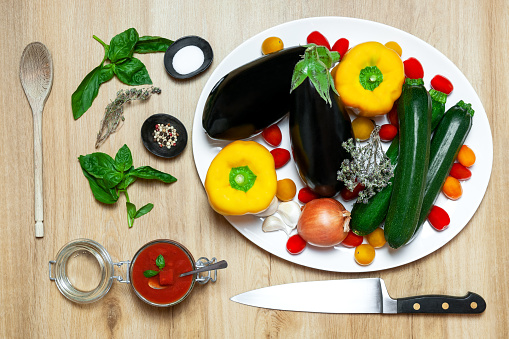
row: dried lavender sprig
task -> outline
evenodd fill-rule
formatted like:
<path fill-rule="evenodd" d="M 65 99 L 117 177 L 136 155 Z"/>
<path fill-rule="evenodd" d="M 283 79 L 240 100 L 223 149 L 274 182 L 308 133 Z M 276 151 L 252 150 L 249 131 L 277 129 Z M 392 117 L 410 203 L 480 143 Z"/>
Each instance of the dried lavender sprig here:
<path fill-rule="evenodd" d="M 357 202 L 367 203 L 369 199 L 382 189 L 388 185 L 390 180 L 394 174 L 394 168 L 389 159 L 383 151 L 379 135 L 380 126 L 376 126 L 372 132 L 370 138 L 365 146 L 356 146 L 350 138 L 347 142 L 343 142 L 342 146 L 351 154 L 352 160 L 346 159 L 342 162 L 337 179 L 344 182 L 345 186 L 352 192 L 359 182 L 365 187 L 358 195 Z"/>
<path fill-rule="evenodd" d="M 123 115 L 124 110 L 123 105 L 134 100 L 146 100 L 153 94 L 161 94 L 161 89 L 157 87 L 148 88 L 121 90 L 117 92 L 117 96 L 114 101 L 107 105 L 104 116 L 100 124 L 100 129 L 97 135 L 97 140 L 95 146 L 97 149 L 111 134 L 116 132 L 121 121 L 123 122 L 125 119 Z"/>

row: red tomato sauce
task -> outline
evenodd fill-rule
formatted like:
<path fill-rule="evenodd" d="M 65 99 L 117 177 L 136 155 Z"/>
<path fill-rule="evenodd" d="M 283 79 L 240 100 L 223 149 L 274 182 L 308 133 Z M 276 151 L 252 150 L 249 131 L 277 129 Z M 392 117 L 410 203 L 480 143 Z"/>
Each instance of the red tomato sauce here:
<path fill-rule="evenodd" d="M 148 300 L 158 304 L 167 304 L 175 302 L 185 295 L 191 286 L 193 281 L 193 275 L 180 277 L 180 274 L 193 270 L 193 266 L 191 260 L 181 248 L 169 243 L 161 242 L 149 246 L 143 250 L 137 257 L 132 268 L 131 283 L 138 293 Z M 145 270 L 153 270 L 158 271 L 159 269 L 156 264 L 156 258 L 161 254 L 165 260 L 165 266 L 162 270 L 172 275 L 171 283 L 166 285 L 160 285 L 160 274 L 150 278 L 146 278 L 143 273 Z M 166 281 L 167 274 L 162 274 Z"/>

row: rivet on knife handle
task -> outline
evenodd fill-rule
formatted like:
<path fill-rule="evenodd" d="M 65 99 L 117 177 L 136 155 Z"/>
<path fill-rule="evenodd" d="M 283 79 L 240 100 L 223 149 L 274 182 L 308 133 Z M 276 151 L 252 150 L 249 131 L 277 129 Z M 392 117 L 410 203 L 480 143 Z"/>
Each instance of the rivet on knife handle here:
<path fill-rule="evenodd" d="M 459 297 L 440 295 L 428 295 L 403 298 L 397 299 L 397 313 L 440 313 L 445 314 L 449 313 L 454 314 L 476 314 L 484 312 L 486 305 L 485 300 L 479 295 L 472 292 L 468 292 L 467 296 Z"/>

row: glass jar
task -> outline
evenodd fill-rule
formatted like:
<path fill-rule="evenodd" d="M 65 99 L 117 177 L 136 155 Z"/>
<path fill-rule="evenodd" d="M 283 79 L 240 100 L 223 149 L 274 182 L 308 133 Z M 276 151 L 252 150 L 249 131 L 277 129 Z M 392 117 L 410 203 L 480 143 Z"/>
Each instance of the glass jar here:
<path fill-rule="evenodd" d="M 193 270 L 216 263 L 216 258 L 208 259 L 202 256 L 195 262 L 191 253 L 181 244 L 173 240 L 161 239 L 152 241 L 144 245 L 139 249 L 131 260 L 114 262 L 109 254 L 101 244 L 89 239 L 77 239 L 66 244 L 58 253 L 55 260 L 49 261 L 49 279 L 55 282 L 60 292 L 68 299 L 77 303 L 90 303 L 98 300 L 108 293 L 114 281 L 130 284 L 136 295 L 145 302 L 153 306 L 162 307 L 167 307 L 175 305 L 183 301 L 192 291 L 196 283 L 205 284 L 210 281 L 217 282 L 217 270 L 192 274 L 191 283 L 183 295 L 176 300 L 171 302 L 158 303 L 143 295 L 144 293 L 136 288 L 132 283 L 133 277 L 133 269 L 141 253 L 152 245 L 160 244 L 174 246 L 183 252 Z M 120 267 L 124 265 L 128 266 L 125 280 L 121 275 L 115 275 L 115 266 Z M 86 265 L 88 270 L 82 269 Z"/>

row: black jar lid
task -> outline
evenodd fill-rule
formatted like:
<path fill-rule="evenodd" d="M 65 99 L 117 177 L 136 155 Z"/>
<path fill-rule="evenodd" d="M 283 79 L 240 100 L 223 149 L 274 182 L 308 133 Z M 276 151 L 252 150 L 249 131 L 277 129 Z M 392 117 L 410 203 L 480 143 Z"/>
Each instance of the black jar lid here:
<path fill-rule="evenodd" d="M 213 60 L 213 53 L 212 49 L 210 45 L 207 41 L 200 37 L 196 36 L 185 36 L 177 40 L 166 50 L 164 58 L 164 64 L 167 72 L 173 77 L 177 79 L 187 79 L 192 77 L 204 71 L 209 67 Z M 201 66 L 187 74 L 182 74 L 176 71 L 173 65 L 173 60 L 176 54 L 182 49 L 189 46 L 196 46 L 203 52 L 204 60 Z"/>
<path fill-rule="evenodd" d="M 142 141 L 147 150 L 154 154 L 154 155 L 166 158 L 172 158 L 182 153 L 186 146 L 188 137 L 185 126 L 176 118 L 170 115 L 159 113 L 160 114 L 155 114 L 146 119 L 141 128 L 141 135 Z M 157 124 L 162 124 L 166 125 L 169 124 L 175 128 L 178 135 L 176 145 L 169 148 L 165 146 L 160 146 L 158 142 L 154 140 L 153 134 Z"/>

